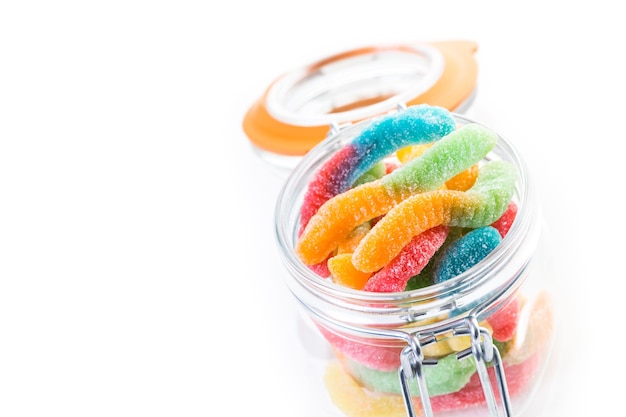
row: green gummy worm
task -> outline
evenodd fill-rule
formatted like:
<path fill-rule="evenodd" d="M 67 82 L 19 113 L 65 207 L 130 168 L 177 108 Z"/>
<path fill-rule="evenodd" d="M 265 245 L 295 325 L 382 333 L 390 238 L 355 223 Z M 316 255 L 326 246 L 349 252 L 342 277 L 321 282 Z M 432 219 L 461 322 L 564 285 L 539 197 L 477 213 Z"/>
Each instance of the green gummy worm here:
<path fill-rule="evenodd" d="M 390 192 L 414 194 L 434 190 L 456 175 L 468 169 L 483 159 L 495 145 L 498 139 L 497 133 L 479 124 L 469 123 L 450 133 L 435 143 L 420 156 L 412 160 L 381 179 L 382 183 Z"/>

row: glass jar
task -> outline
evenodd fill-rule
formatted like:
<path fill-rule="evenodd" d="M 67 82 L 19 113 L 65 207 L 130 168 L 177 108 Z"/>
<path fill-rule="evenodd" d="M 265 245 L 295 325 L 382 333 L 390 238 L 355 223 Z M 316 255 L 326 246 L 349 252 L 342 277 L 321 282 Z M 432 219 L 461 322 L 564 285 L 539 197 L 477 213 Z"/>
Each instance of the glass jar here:
<path fill-rule="evenodd" d="M 366 120 L 343 129 L 311 150 L 293 170 L 278 197 L 275 214 L 275 231 L 279 250 L 284 266 L 284 278 L 307 323 L 333 354 L 321 362 L 319 374 L 305 374 L 302 378 L 318 378 L 319 385 L 331 405 L 332 415 L 354 417 L 434 415 L 456 416 L 491 415 L 520 416 L 533 399 L 548 363 L 553 344 L 555 324 L 548 261 L 542 255 L 541 215 L 527 169 L 518 152 L 508 140 L 500 135 L 495 146 L 483 160 L 508 160 L 518 171 L 513 200 L 517 205 L 517 214 L 507 233 L 495 249 L 477 264 L 447 281 L 401 292 L 371 292 L 347 288 L 319 275 L 305 265 L 295 253 L 299 230 L 300 209 L 310 180 L 329 157 L 356 137 L 370 121 Z M 454 118 L 459 126 L 476 122 L 455 113 Z"/>

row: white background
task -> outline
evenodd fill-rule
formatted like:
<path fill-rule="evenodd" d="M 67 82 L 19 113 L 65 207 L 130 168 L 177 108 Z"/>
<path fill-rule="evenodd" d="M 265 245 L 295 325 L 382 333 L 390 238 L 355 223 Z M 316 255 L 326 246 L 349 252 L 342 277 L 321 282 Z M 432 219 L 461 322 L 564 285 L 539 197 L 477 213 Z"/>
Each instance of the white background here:
<path fill-rule="evenodd" d="M 623 40 L 626 34 L 618 2 L 376 1 L 127 1 L 0 2 L 0 416 L 298 416 L 311 412 L 300 340 L 294 305 L 284 287 L 272 229 L 274 201 L 283 178 L 255 155 L 240 126 L 244 113 L 274 79 L 287 71 L 342 50 L 375 44 L 464 39 L 478 42 L 479 78 L 477 96 L 469 115 L 514 140 L 538 181 L 559 287 L 559 313 L 563 319 L 558 349 L 544 395 L 533 405 L 532 417 L 590 415 L 600 409 L 620 414 L 624 373 L 622 310 L 624 227 L 623 103 L 626 92 Z"/>

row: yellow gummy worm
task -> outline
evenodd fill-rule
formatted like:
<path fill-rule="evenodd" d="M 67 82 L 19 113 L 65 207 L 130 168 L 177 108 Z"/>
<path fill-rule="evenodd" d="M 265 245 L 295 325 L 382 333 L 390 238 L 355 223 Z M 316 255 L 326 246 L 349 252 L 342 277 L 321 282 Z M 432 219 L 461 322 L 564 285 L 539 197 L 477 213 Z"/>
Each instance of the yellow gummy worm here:
<path fill-rule="evenodd" d="M 361 385 L 352 377 L 347 372 L 338 362 L 330 362 L 327 367 L 324 377 L 326 387 L 332 401 L 347 417 L 377 417 L 381 416 L 390 417 L 406 417 L 407 412 L 401 395 L 375 393 L 368 390 Z M 417 416 L 423 416 L 420 405 L 416 402 L 414 406 Z"/>
<path fill-rule="evenodd" d="M 408 146 L 400 149 L 396 152 L 396 156 L 400 163 L 404 164 L 417 157 L 421 156 L 427 149 L 431 147 L 432 143 L 426 143 L 424 144 L 417 144 Z"/>
<path fill-rule="evenodd" d="M 465 192 L 454 190 L 436 190 L 411 196 L 393 207 L 371 230 L 360 242 L 353 254 L 352 261 L 355 267 L 362 272 L 373 272 L 383 267 L 396 256 L 413 237 L 433 227 L 443 224 L 451 226 L 471 227 L 475 228 L 488 225 L 499 218 L 506 209 L 514 191 L 516 176 L 514 167 L 506 161 L 490 161 L 481 167 L 474 186 Z"/>

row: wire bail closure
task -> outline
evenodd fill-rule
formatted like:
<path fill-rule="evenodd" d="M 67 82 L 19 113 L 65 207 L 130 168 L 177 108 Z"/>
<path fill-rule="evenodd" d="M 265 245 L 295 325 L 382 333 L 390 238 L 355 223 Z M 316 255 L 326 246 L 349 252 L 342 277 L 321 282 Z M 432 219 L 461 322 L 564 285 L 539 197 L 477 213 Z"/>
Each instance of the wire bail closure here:
<path fill-rule="evenodd" d="M 501 355 L 493 341 L 490 331 L 484 327 L 480 327 L 475 316 L 468 316 L 462 323 L 451 328 L 442 329 L 441 333 L 452 331 L 454 336 L 470 336 L 471 342 L 470 347 L 456 354 L 457 360 L 464 360 L 470 356 L 474 358 L 490 416 L 495 417 L 503 416 L 508 417 L 512 416 L 510 397 L 502 363 Z M 402 350 L 398 372 L 402 390 L 402 394 L 408 417 L 416 417 L 409 385 L 411 378 L 416 380 L 425 417 L 434 417 L 423 366 L 437 366 L 437 360 L 424 357 L 422 348 L 437 341 L 435 335 L 417 333 L 410 336 L 407 346 Z M 487 369 L 487 364 L 493 364 L 499 392 L 502 403 L 502 414 L 498 406 L 495 394 Z"/>

